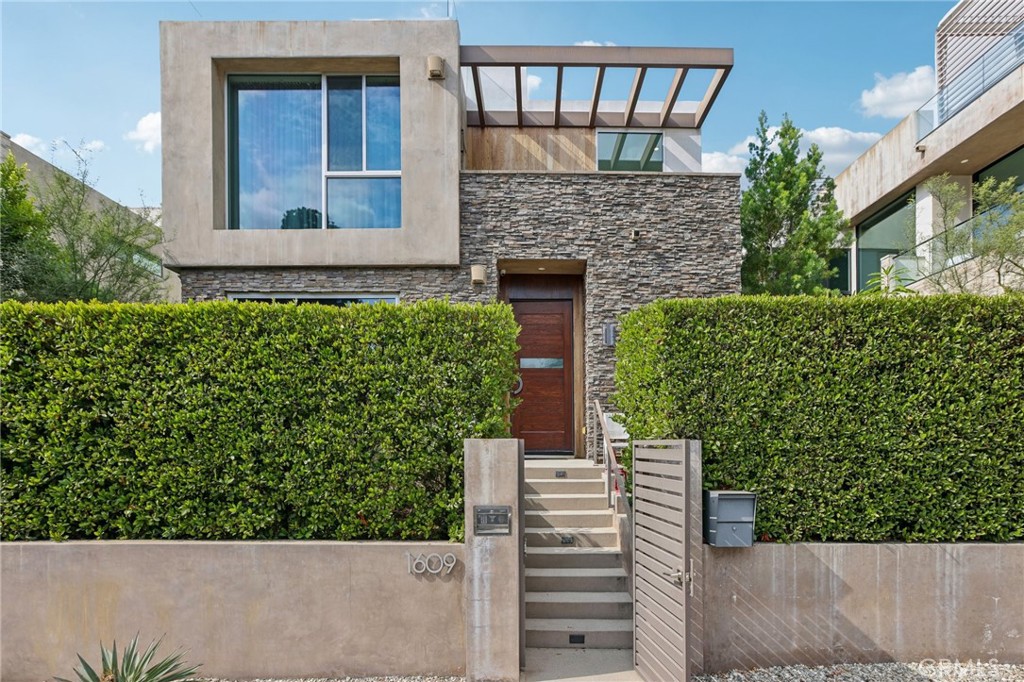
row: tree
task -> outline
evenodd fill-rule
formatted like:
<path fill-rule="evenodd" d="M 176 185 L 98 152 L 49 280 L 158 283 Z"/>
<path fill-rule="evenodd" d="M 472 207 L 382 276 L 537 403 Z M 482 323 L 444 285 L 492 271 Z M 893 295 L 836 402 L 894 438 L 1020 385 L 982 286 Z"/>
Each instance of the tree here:
<path fill-rule="evenodd" d="M 29 194 L 26 166 L 17 164 L 13 154 L 9 153 L 0 163 L 0 298 L 26 299 L 31 297 L 30 292 L 39 286 L 38 280 L 45 270 L 44 265 L 52 260 L 54 250 L 46 235 L 46 225 L 44 217 Z"/>
<path fill-rule="evenodd" d="M 834 196 L 834 181 L 824 173 L 821 150 L 814 143 L 802 158 L 799 149 L 801 133 L 788 116 L 784 116 L 780 127 L 775 130 L 769 128 L 766 115 L 763 110 L 759 116 L 755 142 L 749 145 L 750 159 L 745 172 L 749 185 L 741 200 L 741 230 L 744 253 L 741 274 L 743 292 L 748 294 L 767 293 L 776 295 L 827 293 L 824 282 L 837 271 L 828 264 L 850 240 L 845 231 L 847 224 L 836 204 Z"/>
<path fill-rule="evenodd" d="M 926 259 L 923 278 L 935 291 L 956 293 L 989 293 L 994 289 L 1006 292 L 1024 290 L 1024 194 L 1017 191 L 1017 179 L 1012 177 L 1000 183 L 991 177 L 972 186 L 974 217 L 960 223 L 959 217 L 963 209 L 968 206 L 968 193 L 966 187 L 942 173 L 923 183 L 935 202 L 934 236 L 917 250 L 925 249 L 917 255 Z"/>
<path fill-rule="evenodd" d="M 43 185 L 36 187 L 36 220 L 41 220 L 42 226 L 34 223 L 34 239 L 22 241 L 24 254 L 20 290 L 10 289 L 14 297 L 24 300 L 48 301 L 85 300 L 147 302 L 157 300 L 162 286 L 160 261 L 150 251 L 163 241 L 161 230 L 153 222 L 153 212 L 147 208 L 137 212 L 98 195 L 91 187 L 88 163 L 83 155 L 73 149 L 77 162 L 77 173 L 73 176 L 57 169 Z M 20 183 L 11 174 L 12 182 L 21 188 L 8 194 L 6 187 L 8 174 L 5 169 L 4 214 L 5 242 L 7 210 L 27 216 L 24 202 L 29 201 L 23 166 L 20 170 Z M 17 167 L 12 157 L 4 161 Z"/>

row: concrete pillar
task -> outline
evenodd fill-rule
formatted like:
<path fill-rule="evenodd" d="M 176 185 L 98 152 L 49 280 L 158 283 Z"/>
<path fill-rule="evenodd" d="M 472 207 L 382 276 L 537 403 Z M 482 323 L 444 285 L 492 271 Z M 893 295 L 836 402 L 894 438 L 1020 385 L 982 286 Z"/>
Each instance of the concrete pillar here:
<path fill-rule="evenodd" d="M 466 682 L 518 682 L 522 636 L 521 583 L 524 577 L 522 542 L 522 525 L 520 485 L 523 456 L 522 440 L 511 439 L 469 439 L 464 442 L 465 464 L 465 538 L 466 670 Z M 509 507 L 510 534 L 477 534 L 475 507 Z"/>

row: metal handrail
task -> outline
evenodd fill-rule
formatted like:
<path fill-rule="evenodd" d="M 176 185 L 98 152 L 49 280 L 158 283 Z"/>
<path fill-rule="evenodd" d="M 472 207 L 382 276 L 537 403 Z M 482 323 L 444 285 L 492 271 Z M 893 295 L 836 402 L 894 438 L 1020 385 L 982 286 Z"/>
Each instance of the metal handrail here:
<path fill-rule="evenodd" d="M 1024 20 L 1012 29 L 948 84 L 942 88 L 916 112 L 918 142 L 969 105 L 1024 62 Z"/>
<path fill-rule="evenodd" d="M 622 500 L 625 511 L 630 520 L 632 519 L 632 510 L 626 490 L 625 478 L 622 474 L 622 469 L 618 463 L 614 446 L 611 440 L 607 423 L 607 417 L 602 409 L 599 401 L 595 400 L 595 407 L 602 434 L 606 475 L 605 484 L 608 508 L 617 509 L 615 493 Z M 614 478 L 615 486 L 611 485 Z"/>

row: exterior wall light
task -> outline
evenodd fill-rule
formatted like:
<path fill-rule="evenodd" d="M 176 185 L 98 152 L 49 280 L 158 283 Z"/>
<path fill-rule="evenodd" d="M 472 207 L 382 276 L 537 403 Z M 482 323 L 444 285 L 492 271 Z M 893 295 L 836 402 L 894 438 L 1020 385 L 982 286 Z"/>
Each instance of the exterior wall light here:
<path fill-rule="evenodd" d="M 431 80 L 442 80 L 445 78 L 444 69 L 444 59 L 437 55 L 430 55 L 427 60 L 428 74 L 428 78 Z"/>
<path fill-rule="evenodd" d="M 617 324 L 613 322 L 604 323 L 603 328 L 603 342 L 605 346 L 615 346 L 617 339 Z"/>
<path fill-rule="evenodd" d="M 486 283 L 486 269 L 484 265 L 471 265 L 471 281 L 473 285 L 482 285 Z"/>

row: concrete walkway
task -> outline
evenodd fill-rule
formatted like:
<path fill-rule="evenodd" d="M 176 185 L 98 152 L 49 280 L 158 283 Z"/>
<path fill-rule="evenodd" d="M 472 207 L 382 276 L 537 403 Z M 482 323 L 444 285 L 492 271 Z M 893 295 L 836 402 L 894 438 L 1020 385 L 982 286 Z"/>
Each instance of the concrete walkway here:
<path fill-rule="evenodd" d="M 520 675 L 521 682 L 643 682 L 633 667 L 633 651 L 620 649 L 527 648 L 526 653 L 526 668 Z"/>

